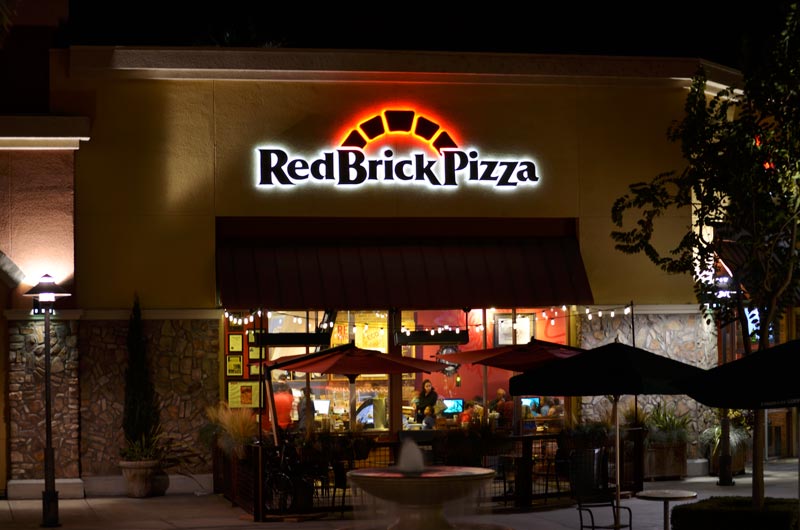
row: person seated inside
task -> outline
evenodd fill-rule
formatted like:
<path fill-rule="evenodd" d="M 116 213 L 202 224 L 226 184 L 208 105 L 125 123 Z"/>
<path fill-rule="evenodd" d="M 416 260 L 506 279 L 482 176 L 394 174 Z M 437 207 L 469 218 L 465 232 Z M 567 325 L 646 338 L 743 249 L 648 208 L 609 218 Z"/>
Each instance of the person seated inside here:
<path fill-rule="evenodd" d="M 558 416 L 563 415 L 563 406 L 561 403 L 559 398 L 554 398 L 552 406 L 549 409 L 547 415 L 552 417 L 553 416 Z"/>
<path fill-rule="evenodd" d="M 430 406 L 426 406 L 424 410 L 424 416 L 422 422 L 422 430 L 428 430 L 433 429 L 435 425 L 435 418 L 433 412 L 433 408 Z"/>
<path fill-rule="evenodd" d="M 502 412 L 503 405 L 506 401 L 506 391 L 502 388 L 498 388 L 496 392 L 496 397 L 488 403 L 488 408 L 490 412 Z"/>
<path fill-rule="evenodd" d="M 543 416 L 548 416 L 550 411 L 552 407 L 553 408 L 554 403 L 553 399 L 547 397 L 544 399 L 544 403 L 541 407 L 540 410 L 540 414 Z"/>
<path fill-rule="evenodd" d="M 514 420 L 514 401 L 511 399 L 504 401 L 500 410 L 500 425 L 508 428 L 512 427 Z"/>

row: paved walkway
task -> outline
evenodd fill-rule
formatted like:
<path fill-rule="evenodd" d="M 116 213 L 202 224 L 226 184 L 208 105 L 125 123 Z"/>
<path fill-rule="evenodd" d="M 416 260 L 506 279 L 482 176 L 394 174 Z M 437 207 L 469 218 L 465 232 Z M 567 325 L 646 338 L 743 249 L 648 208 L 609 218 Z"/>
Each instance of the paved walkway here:
<path fill-rule="evenodd" d="M 249 528 L 308 530 L 369 529 L 386 528 L 388 523 L 362 520 L 359 513 L 347 515 L 342 519 L 337 515 L 318 519 L 254 523 L 243 510 L 234 507 L 220 495 L 169 495 L 162 497 L 143 499 L 132 499 L 124 497 L 98 497 L 75 500 L 60 500 L 59 509 L 61 528 L 69 530 L 119 529 L 123 530 L 206 529 L 223 530 Z M 467 516 L 450 516 L 450 521 L 463 523 L 464 528 L 476 529 L 497 528 L 552 530 L 574 529 L 578 527 L 578 516 L 574 507 L 513 513 L 497 510 L 487 513 L 490 507 L 484 505 L 478 514 Z M 672 488 L 697 491 L 700 499 L 712 496 L 751 496 L 751 477 L 749 473 L 735 477 L 735 486 L 716 486 L 716 477 L 694 477 L 679 481 L 645 482 L 645 489 L 659 489 Z M 768 461 L 765 472 L 765 485 L 767 497 L 798 498 L 798 459 Z M 9 530 L 40 528 L 41 518 L 41 501 L 27 500 L 0 500 L 0 529 Z M 633 498 L 622 501 L 633 510 L 633 526 L 638 530 L 661 530 L 663 526 L 663 503 Z"/>

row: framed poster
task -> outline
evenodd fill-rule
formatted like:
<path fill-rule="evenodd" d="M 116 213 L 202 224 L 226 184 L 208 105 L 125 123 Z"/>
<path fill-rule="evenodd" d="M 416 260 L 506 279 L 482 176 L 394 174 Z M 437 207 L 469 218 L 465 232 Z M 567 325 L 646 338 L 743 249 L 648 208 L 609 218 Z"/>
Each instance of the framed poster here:
<path fill-rule="evenodd" d="M 261 330 L 257 330 L 252 329 L 248 330 L 247 329 L 248 344 L 257 345 L 261 336 Z"/>
<path fill-rule="evenodd" d="M 230 334 L 228 337 L 228 349 L 229 353 L 238 352 L 243 352 L 243 336 L 240 334 Z"/>
<path fill-rule="evenodd" d="M 226 375 L 229 376 L 239 376 L 239 377 L 243 375 L 243 355 L 228 355 L 226 361 Z"/>
<path fill-rule="evenodd" d="M 257 360 L 266 358 L 268 352 L 268 348 L 263 348 L 248 346 L 248 359 L 253 360 Z"/>
<path fill-rule="evenodd" d="M 259 404 L 259 385 L 258 381 L 228 381 L 228 403 L 230 408 L 258 408 Z"/>
<path fill-rule="evenodd" d="M 261 365 L 259 364 L 250 364 L 249 367 L 249 374 L 252 376 L 256 375 L 254 376 L 260 375 L 261 369 L 260 371 Z"/>

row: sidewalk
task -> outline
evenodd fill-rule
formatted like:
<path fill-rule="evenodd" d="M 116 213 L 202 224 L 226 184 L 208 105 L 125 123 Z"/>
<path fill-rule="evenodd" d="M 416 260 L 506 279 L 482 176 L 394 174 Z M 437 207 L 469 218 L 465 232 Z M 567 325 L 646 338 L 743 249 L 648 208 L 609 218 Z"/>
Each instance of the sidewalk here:
<path fill-rule="evenodd" d="M 220 495 L 173 495 L 144 499 L 133 499 L 125 497 L 101 497 L 61 500 L 59 504 L 59 519 L 63 529 L 97 530 L 110 528 L 124 530 L 204 529 L 223 530 L 249 528 L 308 530 L 362 529 L 386 528 L 388 522 L 364 521 L 348 513 L 343 520 L 336 514 L 317 519 L 254 523 L 244 511 L 235 507 Z M 487 513 L 458 517 L 453 516 L 448 519 L 472 530 L 495 528 L 554 530 L 575 529 L 578 525 L 578 516 L 574 506 L 556 509 L 529 511 L 522 513 Z M 716 477 L 693 477 L 680 481 L 645 482 L 645 489 L 680 489 L 697 491 L 699 499 L 715 496 L 751 496 L 751 474 L 735 476 L 735 486 L 716 486 Z M 765 470 L 766 496 L 773 497 L 798 498 L 798 459 L 787 459 L 767 462 Z M 11 530 L 41 528 L 41 500 L 0 500 L 0 529 Z M 663 528 L 663 503 L 633 498 L 622 501 L 633 510 L 633 526 L 638 530 L 659 530 Z"/>

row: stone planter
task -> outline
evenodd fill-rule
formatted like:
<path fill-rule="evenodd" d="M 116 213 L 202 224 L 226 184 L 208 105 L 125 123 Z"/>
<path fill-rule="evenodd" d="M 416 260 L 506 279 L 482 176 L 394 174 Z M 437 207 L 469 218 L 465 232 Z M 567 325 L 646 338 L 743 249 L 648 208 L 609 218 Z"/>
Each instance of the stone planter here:
<path fill-rule="evenodd" d="M 159 460 L 144 460 L 142 461 L 120 461 L 119 465 L 126 480 L 127 488 L 127 495 L 130 497 L 139 498 L 163 495 L 166 491 L 166 476 L 162 471 Z"/>
<path fill-rule="evenodd" d="M 676 442 L 658 443 L 650 442 L 645 449 L 645 454 L 644 479 L 649 480 L 679 479 L 687 476 L 687 451 L 685 442 Z"/>

